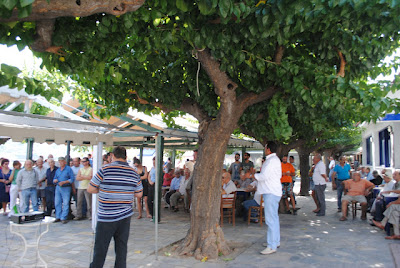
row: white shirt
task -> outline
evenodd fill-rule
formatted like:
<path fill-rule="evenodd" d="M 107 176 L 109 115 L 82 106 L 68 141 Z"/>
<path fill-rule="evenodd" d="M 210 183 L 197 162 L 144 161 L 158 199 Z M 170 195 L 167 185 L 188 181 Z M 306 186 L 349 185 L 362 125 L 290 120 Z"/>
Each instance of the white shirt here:
<path fill-rule="evenodd" d="M 396 182 L 395 180 L 391 180 L 390 182 L 386 183 L 385 184 L 382 190 L 379 195 L 382 196 L 382 192 L 389 191 L 394 189 L 394 186 Z"/>
<path fill-rule="evenodd" d="M 334 168 L 336 163 L 335 164 L 335 160 L 331 160 L 329 164 L 329 169 L 333 169 Z"/>
<path fill-rule="evenodd" d="M 228 183 L 223 185 L 223 189 L 225 190 L 226 194 L 222 195 L 223 198 L 228 198 L 233 197 L 233 194 L 230 193 L 232 193 L 238 190 L 237 189 L 237 188 L 235 184 L 232 180 L 231 181 L 230 179 Z"/>
<path fill-rule="evenodd" d="M 72 166 L 71 167 L 71 168 L 75 177 L 74 184 L 75 184 L 75 188 L 78 189 L 79 187 L 79 185 L 80 181 L 76 180 L 76 178 L 80 169 L 83 168 L 83 165 L 78 166 L 80 167 Z"/>
<path fill-rule="evenodd" d="M 182 177 L 180 182 L 179 191 L 181 195 L 185 195 L 186 193 L 186 189 L 187 185 L 190 180 L 189 177 L 187 180 L 186 177 Z"/>
<path fill-rule="evenodd" d="M 38 175 L 38 181 L 39 181 L 46 177 L 47 168 L 46 170 L 44 166 L 43 165 L 41 169 L 40 170 L 38 166 L 34 167 L 34 168 L 36 171 Z M 45 189 L 46 187 L 46 181 L 43 181 L 42 183 L 41 181 L 41 185 L 40 188 L 38 184 L 37 189 Z"/>
<path fill-rule="evenodd" d="M 259 206 L 261 202 L 261 193 L 260 195 L 257 185 L 258 187 L 258 183 L 259 182 L 255 181 L 250 184 L 253 188 L 255 187 L 257 188 L 254 194 L 254 199 L 257 203 Z"/>
<path fill-rule="evenodd" d="M 312 178 L 315 185 L 326 185 L 326 183 L 325 179 L 322 175 L 322 174 L 326 175 L 326 173 L 325 166 L 321 160 L 316 164 Z"/>
<path fill-rule="evenodd" d="M 258 181 L 258 190 L 260 194 L 271 194 L 277 196 L 282 196 L 282 187 L 281 180 L 282 174 L 281 161 L 274 152 L 266 157 L 266 160 L 262 166 L 261 173 L 257 173 L 254 175 L 256 180 Z"/>

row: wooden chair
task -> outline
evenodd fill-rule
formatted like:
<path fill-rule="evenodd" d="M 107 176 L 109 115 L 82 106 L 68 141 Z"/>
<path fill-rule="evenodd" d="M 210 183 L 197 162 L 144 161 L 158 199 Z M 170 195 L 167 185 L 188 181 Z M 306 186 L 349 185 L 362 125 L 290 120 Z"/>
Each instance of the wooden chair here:
<path fill-rule="evenodd" d="M 223 220 L 226 216 L 228 218 L 228 222 L 231 223 L 231 221 L 234 227 L 235 225 L 235 208 L 236 192 L 234 192 L 232 197 L 225 197 L 227 198 L 221 197 L 220 215 L 221 214 L 220 220 L 221 222 L 221 228 L 223 225 Z"/>
<path fill-rule="evenodd" d="M 264 210 L 263 201 L 263 197 L 261 196 L 260 202 L 260 206 L 253 206 L 249 207 L 248 214 L 248 225 L 250 225 L 251 218 L 252 219 L 258 219 L 261 227 L 263 225 L 263 221 L 265 221 Z M 256 211 L 257 213 L 257 215 L 253 217 L 251 215 L 252 211 Z"/>

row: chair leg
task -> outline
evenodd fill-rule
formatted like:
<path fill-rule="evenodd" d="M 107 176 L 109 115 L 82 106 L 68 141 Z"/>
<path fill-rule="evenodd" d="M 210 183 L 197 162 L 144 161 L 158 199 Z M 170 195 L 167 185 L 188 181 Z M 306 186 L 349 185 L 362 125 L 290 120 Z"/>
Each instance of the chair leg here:
<path fill-rule="evenodd" d="M 233 227 L 235 227 L 235 208 L 233 208 L 232 211 L 232 217 L 233 223 Z"/>
<path fill-rule="evenodd" d="M 248 211 L 248 215 L 247 222 L 249 226 L 250 224 L 250 220 L 252 208 L 250 207 Z"/>

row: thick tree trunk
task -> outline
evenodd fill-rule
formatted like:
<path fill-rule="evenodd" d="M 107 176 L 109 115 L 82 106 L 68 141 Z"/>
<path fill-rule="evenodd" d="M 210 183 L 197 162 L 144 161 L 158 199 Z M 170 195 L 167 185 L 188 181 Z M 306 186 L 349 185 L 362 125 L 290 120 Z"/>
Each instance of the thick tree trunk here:
<path fill-rule="evenodd" d="M 233 130 L 225 130 L 219 127 L 216 121 L 212 121 L 209 125 L 204 133 L 204 138 L 203 142 L 200 146 L 194 172 L 194 176 L 193 193 L 191 207 L 191 226 L 185 239 L 177 248 L 178 253 L 182 255 L 194 255 L 195 259 L 210 258 L 217 258 L 219 254 L 225 255 L 230 253 L 230 249 L 225 241 L 223 232 L 219 224 L 220 216 L 221 182 L 223 162 L 228 142 L 231 134 Z"/>
<path fill-rule="evenodd" d="M 300 162 L 300 167 L 301 183 L 301 187 L 299 195 L 306 196 L 310 195 L 309 194 L 309 186 L 310 182 L 309 177 L 309 169 L 310 171 L 309 158 L 310 152 L 306 148 L 300 147 L 297 149 L 298 151 Z"/>

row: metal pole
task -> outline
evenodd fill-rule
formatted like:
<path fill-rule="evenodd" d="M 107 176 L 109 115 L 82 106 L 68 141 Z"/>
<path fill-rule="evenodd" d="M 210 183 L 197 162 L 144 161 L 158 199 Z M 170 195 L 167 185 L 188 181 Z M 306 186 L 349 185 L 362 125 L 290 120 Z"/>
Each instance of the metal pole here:
<path fill-rule="evenodd" d="M 32 138 L 28 138 L 26 139 L 27 143 L 27 152 L 26 159 L 28 160 L 32 160 L 33 154 L 33 147 L 34 139 Z"/>
<path fill-rule="evenodd" d="M 157 134 L 156 139 L 156 164 L 155 162 L 156 168 L 156 179 L 155 184 L 154 203 L 154 207 L 155 235 L 155 252 L 156 260 L 158 260 L 158 225 L 160 209 L 160 194 L 161 188 L 162 172 L 163 150 L 163 137 Z"/>
<path fill-rule="evenodd" d="M 93 175 L 97 173 L 97 172 L 102 166 L 102 160 L 103 142 L 99 142 L 97 145 L 93 146 L 93 171 Z M 98 201 L 97 199 L 98 195 L 96 194 L 92 194 L 92 229 L 94 233 L 95 233 L 97 221 L 97 213 Z"/>
<path fill-rule="evenodd" d="M 67 164 L 69 167 L 70 163 L 70 156 L 71 142 L 69 139 L 67 142 L 67 149 L 66 156 Z"/>
<path fill-rule="evenodd" d="M 140 152 L 139 157 L 140 162 L 143 164 L 143 154 L 144 148 L 142 144 L 139 148 L 140 148 Z"/>
<path fill-rule="evenodd" d="M 175 162 L 176 154 L 176 150 L 175 147 L 172 151 L 171 164 L 173 169 L 174 168 L 175 170 Z"/>

